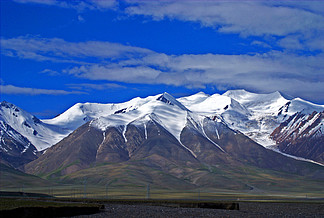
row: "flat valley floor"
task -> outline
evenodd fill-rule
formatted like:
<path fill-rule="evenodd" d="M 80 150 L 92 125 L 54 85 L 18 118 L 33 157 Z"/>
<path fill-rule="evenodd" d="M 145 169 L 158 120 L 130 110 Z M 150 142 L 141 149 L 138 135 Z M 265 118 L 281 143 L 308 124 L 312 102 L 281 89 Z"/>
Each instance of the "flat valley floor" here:
<path fill-rule="evenodd" d="M 138 205 L 107 204 L 105 204 L 105 209 L 101 213 L 85 216 L 77 216 L 80 217 L 123 217 L 127 218 L 134 217 L 324 217 L 324 203 L 281 203 L 259 202 L 240 202 L 239 204 L 240 210 L 205 209 L 203 208 L 178 208 L 158 206 Z"/>

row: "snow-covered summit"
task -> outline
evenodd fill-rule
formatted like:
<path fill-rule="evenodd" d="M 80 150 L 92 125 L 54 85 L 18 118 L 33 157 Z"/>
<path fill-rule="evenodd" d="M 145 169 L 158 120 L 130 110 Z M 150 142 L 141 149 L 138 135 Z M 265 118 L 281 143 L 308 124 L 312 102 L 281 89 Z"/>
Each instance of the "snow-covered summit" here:
<path fill-rule="evenodd" d="M 206 94 L 203 92 L 199 92 L 197 93 L 189 96 L 178 98 L 177 100 L 181 102 L 185 105 L 191 105 L 200 103 L 210 96 L 211 95 Z"/>
<path fill-rule="evenodd" d="M 148 97 L 139 101 L 137 105 L 133 106 L 134 110 L 126 110 L 119 113 L 111 113 L 94 120 L 91 124 L 92 125 L 102 130 L 104 130 L 110 127 L 118 127 L 127 128 L 127 125 L 131 123 L 135 124 L 140 123 L 144 125 L 143 120 L 145 117 L 145 121 L 153 120 L 161 125 L 179 140 L 180 140 L 180 134 L 186 123 L 186 119 L 188 111 L 188 109 L 184 106 L 172 96 L 168 93 L 165 93 L 155 96 Z M 127 131 L 124 128 L 123 131 Z M 143 122 L 138 122 L 141 120 Z"/>
<path fill-rule="evenodd" d="M 288 100 L 283 97 L 278 91 L 272 93 L 266 94 L 259 94 L 248 92 L 244 90 L 230 90 L 223 94 L 223 96 L 227 96 L 238 101 L 242 105 L 251 110 L 261 110 L 265 112 L 273 112 L 277 111 L 280 107 L 288 102 Z"/>
<path fill-rule="evenodd" d="M 132 110 L 127 110 L 120 113 L 116 113 L 94 119 L 90 124 L 91 126 L 105 132 L 109 127 L 115 127 L 123 135 L 125 143 L 128 141 L 126 134 L 129 124 L 134 125 L 144 130 L 146 137 L 147 135 L 147 126 L 151 123 L 157 124 L 162 127 L 177 139 L 180 145 L 181 145 L 186 149 L 196 158 L 196 154 L 182 143 L 181 138 L 181 134 L 186 127 L 193 129 L 198 132 L 222 151 L 222 148 L 210 139 L 209 139 L 204 130 L 207 120 L 209 120 L 214 123 L 214 131 L 218 133 L 216 123 L 223 122 L 220 120 L 213 120 L 201 114 L 196 113 L 189 110 L 174 97 L 167 93 L 162 94 L 154 97 L 155 98 L 150 97 L 146 98 L 141 104 L 136 106 L 136 109 Z"/>
<path fill-rule="evenodd" d="M 157 98 L 161 95 L 151 96 L 144 98 L 137 97 L 132 99 L 129 101 L 122 103 L 109 103 L 105 104 L 95 103 L 78 103 L 74 105 L 63 113 L 56 117 L 52 119 L 41 120 L 45 123 L 54 125 L 69 129 L 71 132 L 80 126 L 96 118 L 103 117 L 113 114 L 124 113 L 135 109 L 149 101 Z"/>
<path fill-rule="evenodd" d="M 190 110 L 199 114 L 211 117 L 218 115 L 233 129 L 238 130 L 242 132 L 264 146 L 269 146 L 276 143 L 269 136 L 278 125 L 297 112 L 303 111 L 303 113 L 310 114 L 314 111 L 323 111 L 324 107 L 323 105 L 317 105 L 307 101 L 297 98 L 291 100 L 286 99 L 279 91 L 267 94 L 258 94 L 246 91 L 247 90 L 230 90 L 221 95 L 217 94 L 209 96 L 203 93 L 198 93 L 194 95 L 180 98 L 178 100 Z"/>
<path fill-rule="evenodd" d="M 171 95 L 169 93 L 165 92 L 156 99 L 160 101 L 161 101 L 167 104 L 179 106 L 178 107 L 183 110 L 187 110 L 187 108 L 183 105 Z"/>
<path fill-rule="evenodd" d="M 16 106 L 13 104 L 3 101 L 0 106 L 0 120 L 9 125 L 16 131 L 25 137 L 36 147 L 38 151 L 43 150 L 51 146 L 66 136 L 69 132 L 65 130 L 54 125 L 50 125 L 43 122 L 33 115 Z"/>
<path fill-rule="evenodd" d="M 302 112 L 306 114 L 310 114 L 314 111 L 324 111 L 324 106 L 314 104 L 298 98 L 290 100 L 285 98 L 281 93 L 277 92 L 266 94 L 259 94 L 253 93 L 243 90 L 230 90 L 223 94 L 216 94 L 210 95 L 200 92 L 190 96 L 182 97 L 177 99 L 168 93 L 164 93 L 144 98 L 138 97 L 122 103 L 110 103 L 106 104 L 92 103 L 77 103 L 60 115 L 52 119 L 39 120 L 34 116 L 16 106 L 5 101 L 1 103 L 0 114 L 0 120 L 2 120 L 33 143 L 39 151 L 54 145 L 80 126 L 90 121 L 94 125 L 101 129 L 111 126 L 121 126 L 125 127 L 131 123 L 143 124 L 149 120 L 153 120 L 159 123 L 173 135 L 178 139 L 182 130 L 186 124 L 189 113 L 191 117 L 199 117 L 200 120 L 206 117 L 213 118 L 217 117 L 233 129 L 241 131 L 259 143 L 265 146 L 275 144 L 269 137 L 273 130 L 289 117 L 297 112 Z M 198 119 L 196 123 L 201 123 Z"/>

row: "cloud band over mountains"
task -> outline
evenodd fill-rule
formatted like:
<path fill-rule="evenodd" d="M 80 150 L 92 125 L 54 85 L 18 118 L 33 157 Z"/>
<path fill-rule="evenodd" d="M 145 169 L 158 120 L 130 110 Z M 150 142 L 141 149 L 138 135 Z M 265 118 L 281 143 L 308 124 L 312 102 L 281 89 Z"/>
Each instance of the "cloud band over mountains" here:
<path fill-rule="evenodd" d="M 199 88 L 203 88 L 207 85 L 216 85 L 219 89 L 236 88 L 244 88 L 257 90 L 263 92 L 270 92 L 276 90 L 280 90 L 292 95 L 311 95 L 323 91 L 324 83 L 324 66 L 323 61 L 324 57 L 322 53 L 310 56 L 302 56 L 278 51 L 274 51 L 262 54 L 243 54 L 239 55 L 205 54 L 193 55 L 195 54 L 169 55 L 155 52 L 148 49 L 101 41 L 81 42 L 77 43 L 64 41 L 63 39 L 45 39 L 20 37 L 9 39 L 2 39 L 1 43 L 3 55 L 38 61 L 49 61 L 75 64 L 75 67 L 62 69 L 60 73 L 66 73 L 74 76 L 91 80 L 100 80 L 131 83 L 154 84 L 163 84 Z M 295 86 L 300 87 L 296 90 Z"/>
<path fill-rule="evenodd" d="M 30 95 L 59 95 L 78 94 L 85 94 L 84 92 L 74 91 L 57 90 L 47 89 L 43 89 L 24 87 L 19 87 L 11 85 L 0 85 L 0 90 L 2 94 L 11 94 Z"/>
<path fill-rule="evenodd" d="M 211 28 L 222 34 L 237 34 L 242 38 L 254 37 L 253 46 L 262 46 L 268 48 L 266 52 L 261 52 L 234 54 L 208 53 L 202 54 L 169 54 L 161 53 L 144 48 L 105 41 L 92 41 L 70 42 L 60 38 L 45 38 L 30 36 L 1 39 L 2 54 L 7 56 L 44 62 L 67 63 L 72 64 L 68 67 L 62 65 L 61 70 L 45 69 L 56 74 L 68 74 L 78 78 L 102 81 L 147 84 L 162 84 L 195 88 L 203 88 L 210 85 L 215 86 L 219 89 L 240 88 L 262 92 L 283 91 L 290 95 L 303 97 L 313 100 L 324 100 L 324 90 L 324 4 L 314 1 L 310 3 L 299 1 L 244 1 L 240 2 L 226 1 L 80 1 L 75 2 L 50 0 L 45 1 L 31 0 L 15 0 L 21 3 L 43 4 L 77 10 L 82 16 L 82 11 L 89 10 L 114 10 L 125 16 L 139 16 L 154 22 L 159 22 L 163 20 L 200 23 L 201 28 Z"/>

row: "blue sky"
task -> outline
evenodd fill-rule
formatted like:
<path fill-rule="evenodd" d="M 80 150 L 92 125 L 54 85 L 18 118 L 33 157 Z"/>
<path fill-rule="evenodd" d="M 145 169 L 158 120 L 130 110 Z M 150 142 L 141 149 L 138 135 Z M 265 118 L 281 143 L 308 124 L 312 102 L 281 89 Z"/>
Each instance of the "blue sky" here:
<path fill-rule="evenodd" d="M 252 92 L 265 93 L 280 91 L 290 96 L 303 98 L 324 105 L 324 1 L 142 1 L 119 1 L 89 0 L 85 1 L 31 0 L 1 0 L 1 100 L 6 100 L 17 105 L 41 118 L 50 118 L 62 112 L 77 102 L 122 102 L 138 96 L 143 97 L 160 93 L 165 91 L 177 97 L 191 94 L 201 91 L 208 93 L 222 93 L 229 89 L 245 89 Z"/>

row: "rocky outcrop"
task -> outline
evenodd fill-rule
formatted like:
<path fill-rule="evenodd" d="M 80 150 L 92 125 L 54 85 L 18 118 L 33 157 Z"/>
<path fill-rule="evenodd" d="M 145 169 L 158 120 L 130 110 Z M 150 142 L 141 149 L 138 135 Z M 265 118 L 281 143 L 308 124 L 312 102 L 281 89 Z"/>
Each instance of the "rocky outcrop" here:
<path fill-rule="evenodd" d="M 324 163 L 324 112 L 315 112 L 315 110 L 312 114 L 306 115 L 301 112 L 297 113 L 290 117 L 287 121 L 283 122 L 280 126 L 275 129 L 271 135 L 271 137 L 275 140 L 280 151 L 292 155 L 309 159 L 322 163 Z"/>
<path fill-rule="evenodd" d="M 272 170 L 317 177 L 324 176 L 320 168 L 315 167 L 318 171 L 304 166 L 310 163 L 307 163 L 289 158 L 271 150 L 267 149 L 256 143 L 241 133 L 231 129 L 225 124 L 206 118 L 198 125 L 189 119 L 181 133 L 180 142 L 160 124 L 152 120 L 136 125 L 131 123 L 126 126 L 110 127 L 101 130 L 88 123 L 79 128 L 63 140 L 49 149 L 41 157 L 25 166 L 26 172 L 42 176 L 57 178 L 75 173 L 90 168 L 103 165 L 113 165 L 118 169 L 123 170 L 129 166 L 137 166 L 136 175 L 141 174 L 145 181 L 151 181 L 152 168 L 162 180 L 170 177 L 180 179 L 189 175 L 190 179 L 186 185 L 199 184 L 210 184 L 203 178 L 209 171 L 202 171 L 198 174 L 191 173 L 203 166 L 216 167 L 222 169 L 235 169 L 249 167 Z M 102 173 L 99 169 L 98 173 Z"/>
<path fill-rule="evenodd" d="M 26 138 L 16 131 L 9 125 L 3 121 L 0 120 L 0 161 L 6 164 L 15 168 L 18 168 L 23 165 L 31 161 L 36 159 L 38 154 L 37 150 L 33 144 Z"/>

